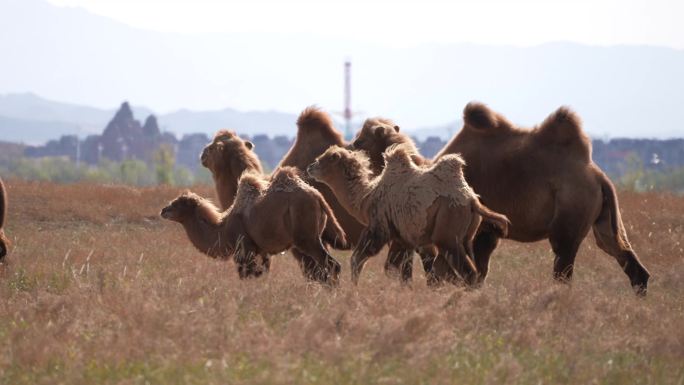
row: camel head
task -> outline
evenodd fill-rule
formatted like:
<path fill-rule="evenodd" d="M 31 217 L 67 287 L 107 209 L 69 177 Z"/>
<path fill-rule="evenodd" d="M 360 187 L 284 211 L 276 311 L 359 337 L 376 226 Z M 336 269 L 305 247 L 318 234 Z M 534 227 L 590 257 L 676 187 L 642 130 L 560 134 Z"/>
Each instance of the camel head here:
<path fill-rule="evenodd" d="M 200 156 L 201 164 L 208 169 L 215 175 L 222 173 L 229 172 L 236 168 L 236 162 L 249 163 L 259 163 L 252 151 L 254 147 L 253 143 L 242 139 L 235 132 L 226 130 L 220 130 L 215 135 L 213 140 L 203 150 Z M 240 173 L 245 170 L 243 166 L 242 169 L 236 172 Z M 235 178 L 239 177 L 239 173 Z"/>
<path fill-rule="evenodd" d="M 370 158 L 374 171 L 378 172 L 377 168 L 382 168 L 383 162 L 382 155 L 390 146 L 400 143 L 404 143 L 411 140 L 407 136 L 401 133 L 399 126 L 395 125 L 391 120 L 383 118 L 372 118 L 366 120 L 363 126 L 354 139 L 347 148 L 351 150 L 356 150 L 365 152 Z"/>
<path fill-rule="evenodd" d="M 352 179 L 356 177 L 368 179 L 370 177 L 369 162 L 368 157 L 360 151 L 354 151 L 338 146 L 331 146 L 324 153 L 317 157 L 315 161 L 307 167 L 307 173 L 313 178 L 320 182 L 331 185 L 331 182 L 339 182 Z"/>
<path fill-rule="evenodd" d="M 160 214 L 162 218 L 180 223 L 184 223 L 196 217 L 197 210 L 202 206 L 204 199 L 194 193 L 186 192 L 181 195 L 172 201 L 167 206 L 162 209 Z"/>

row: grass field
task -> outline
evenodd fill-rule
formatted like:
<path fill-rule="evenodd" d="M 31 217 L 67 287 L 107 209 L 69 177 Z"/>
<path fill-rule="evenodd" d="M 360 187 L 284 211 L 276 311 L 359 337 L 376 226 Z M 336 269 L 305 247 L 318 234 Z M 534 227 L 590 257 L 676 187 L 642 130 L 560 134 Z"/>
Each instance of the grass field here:
<path fill-rule="evenodd" d="M 305 282 L 290 255 L 274 256 L 271 274 L 261 280 L 239 281 L 233 264 L 206 258 L 191 247 L 179 225 L 158 219 L 159 209 L 180 190 L 169 187 L 142 189 L 88 185 L 57 185 L 9 180 L 10 210 L 6 232 L 15 245 L 0 272 L 0 384 L 371 384 L 684 384 L 684 198 L 667 195 L 621 193 L 621 206 L 630 239 L 652 276 L 648 297 L 640 300 L 633 295 L 627 279 L 613 259 L 597 250 L 591 236 L 584 243 L 578 257 L 573 286 L 558 285 L 551 280 L 552 258 L 548 243 L 522 244 L 507 241 L 494 253 L 490 275 L 483 289 L 471 291 L 449 287 L 428 290 L 417 267 L 412 288 L 403 287 L 383 274 L 384 254 L 370 261 L 357 288 L 349 284 L 348 253 L 332 252 L 343 264 L 342 286 L 334 291 Z M 212 188 L 199 186 L 195 191 L 213 197 Z"/>

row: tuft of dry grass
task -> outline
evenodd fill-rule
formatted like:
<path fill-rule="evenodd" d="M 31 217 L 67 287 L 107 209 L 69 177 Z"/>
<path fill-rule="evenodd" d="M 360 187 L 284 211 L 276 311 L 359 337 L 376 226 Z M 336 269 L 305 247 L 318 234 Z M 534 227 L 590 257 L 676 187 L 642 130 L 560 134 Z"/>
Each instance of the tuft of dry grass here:
<path fill-rule="evenodd" d="M 260 280 L 239 281 L 233 263 L 211 260 L 194 251 L 178 225 L 158 219 L 158 210 L 181 191 L 170 187 L 139 189 L 119 186 L 59 185 L 11 180 L 7 182 L 11 201 L 7 232 L 15 245 L 0 271 L 0 384 L 292 384 L 400 384 L 601 383 L 682 384 L 684 380 L 684 216 L 684 198 L 663 194 L 620 194 L 622 210 L 631 241 L 653 276 L 647 299 L 634 297 L 627 280 L 613 259 L 597 250 L 590 235 L 584 243 L 577 260 L 575 282 L 569 287 L 551 281 L 552 257 L 548 243 L 524 244 L 505 242 L 493 255 L 490 277 L 482 289 L 471 291 L 451 287 L 429 290 L 418 267 L 412 287 L 403 287 L 382 274 L 383 254 L 370 261 L 357 288 L 349 284 L 348 253 L 332 252 L 344 265 L 341 288 L 332 290 L 305 282 L 290 255 L 274 256 L 271 274 Z M 203 196 L 214 196 L 210 187 L 195 188 Z"/>

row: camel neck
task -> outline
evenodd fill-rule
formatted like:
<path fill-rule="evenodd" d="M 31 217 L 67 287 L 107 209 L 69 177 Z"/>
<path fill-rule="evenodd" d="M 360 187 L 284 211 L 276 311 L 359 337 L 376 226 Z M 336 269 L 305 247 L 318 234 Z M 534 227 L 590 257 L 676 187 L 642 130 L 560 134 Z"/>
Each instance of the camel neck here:
<path fill-rule="evenodd" d="M 371 184 L 367 176 L 361 175 L 356 175 L 351 177 L 347 177 L 344 184 L 340 186 L 331 187 L 343 207 L 359 221 L 364 224 L 368 223 L 368 217 L 366 207 L 366 198 L 372 189 Z"/>
<path fill-rule="evenodd" d="M 213 258 L 227 258 L 230 248 L 225 235 L 222 230 L 223 229 L 222 222 L 216 223 L 212 223 L 210 218 L 206 218 L 198 211 L 195 217 L 187 221 L 182 224 L 192 244 L 201 252 Z"/>
<path fill-rule="evenodd" d="M 237 177 L 226 175 L 214 175 L 215 186 L 221 208 L 224 210 L 228 209 L 233 203 L 236 195 L 238 180 L 239 176 Z"/>

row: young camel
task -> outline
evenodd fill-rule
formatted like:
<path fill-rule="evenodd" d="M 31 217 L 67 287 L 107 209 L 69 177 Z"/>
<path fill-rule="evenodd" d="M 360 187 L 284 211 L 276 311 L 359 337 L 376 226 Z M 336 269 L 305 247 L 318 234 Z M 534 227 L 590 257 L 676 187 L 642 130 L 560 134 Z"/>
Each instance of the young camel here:
<path fill-rule="evenodd" d="M 384 153 L 391 144 L 400 144 L 410 151 L 412 162 L 419 166 L 429 166 L 431 161 L 422 157 L 411 138 L 400 132 L 400 128 L 391 119 L 378 117 L 367 119 L 355 139 L 346 147 L 351 150 L 363 150 L 369 158 L 371 169 L 374 175 L 380 175 L 385 167 Z M 428 285 L 433 286 L 443 282 L 456 282 L 452 270 L 448 269 L 443 258 L 437 258 L 435 247 L 423 247 L 417 250 L 426 273 Z M 403 281 L 407 282 L 412 279 L 413 261 L 413 250 L 406 250 L 405 252 L 389 253 L 385 263 L 385 272 L 399 272 Z"/>
<path fill-rule="evenodd" d="M 239 266 L 247 266 L 260 263 L 256 256 L 260 256 L 262 261 L 265 256 L 293 249 L 315 261 L 314 279 L 332 285 L 337 285 L 341 265 L 328 252 L 321 242 L 321 235 L 327 223 L 332 224 L 341 240 L 346 238 L 330 208 L 320 194 L 301 180 L 294 169 L 284 168 L 275 172 L 270 182 L 266 183 L 261 176 L 247 173 L 240 178 L 234 204 L 229 209 L 222 212 L 208 201 L 192 193 L 182 194 L 160 212 L 163 218 L 178 222 L 183 226 L 189 239 L 198 250 L 212 257 L 227 258 L 233 255 Z"/>
<path fill-rule="evenodd" d="M 234 132 L 227 130 L 220 130 L 215 135 L 212 141 L 203 150 L 200 157 L 201 163 L 211 172 L 220 205 L 223 210 L 227 210 L 234 202 L 240 176 L 244 173 L 250 173 L 254 175 L 263 175 L 261 163 L 253 150 L 255 146 L 250 142 L 242 139 Z M 316 262 L 308 256 L 301 253 L 297 250 L 291 250 L 303 272 L 309 279 L 316 280 Z M 263 255 L 264 262 L 263 266 L 267 271 L 271 265 L 269 256 Z M 262 271 L 255 271 L 256 276 L 261 275 Z M 341 244 L 339 238 L 336 243 Z M 264 175 L 264 179 L 269 177 Z M 331 239 L 335 240 L 333 235 Z"/>
<path fill-rule="evenodd" d="M 382 247 L 393 239 L 411 248 L 434 245 L 438 248 L 441 257 L 446 259 L 454 270 L 469 284 L 475 283 L 477 270 L 470 258 L 473 238 L 484 215 L 499 225 L 503 234 L 507 232 L 508 221 L 505 216 L 492 212 L 480 204 L 477 196 L 465 181 L 462 171 L 464 161 L 457 155 L 449 155 L 429 168 L 416 166 L 411 159 L 412 151 L 402 146 L 389 148 L 385 155 L 386 166 L 381 175 L 373 179 L 368 159 L 362 152 L 354 152 L 338 147 L 330 148 L 307 168 L 308 173 L 317 180 L 328 185 L 335 193 L 341 204 L 361 222 L 367 226 L 351 258 L 352 281 L 357 284 L 362 267 L 368 259 L 378 253 Z"/>
<path fill-rule="evenodd" d="M 465 170 L 466 179 L 480 195 L 483 202 L 493 209 L 506 215 L 513 222 L 508 238 L 521 242 L 531 242 L 548 239 L 555 255 L 553 271 L 556 279 L 562 282 L 569 282 L 573 276 L 575 256 L 582 241 L 592 228 L 598 246 L 617 260 L 638 295 L 645 295 L 650 275 L 631 247 L 622 221 L 616 192 L 610 180 L 591 159 L 591 142 L 582 129 L 581 119 L 572 111 L 564 107 L 558 109 L 532 130 L 517 127 L 500 114 L 479 103 L 469 103 L 463 111 L 464 124 L 462 129 L 435 158 L 437 160 L 449 154 L 460 153 L 468 165 Z M 375 167 L 381 167 L 382 152 L 388 147 L 411 140 L 396 128 L 377 120 L 358 134 L 352 145 L 354 149 L 366 151 Z M 482 224 L 474 242 L 474 257 L 481 280 L 485 280 L 489 267 L 490 257 L 501 237 L 493 227 Z"/>
<path fill-rule="evenodd" d="M 4 183 L 0 178 L 0 261 L 2 261 L 7 254 L 10 243 L 4 232 L 4 225 L 6 217 L 7 201 L 7 197 Z"/>

